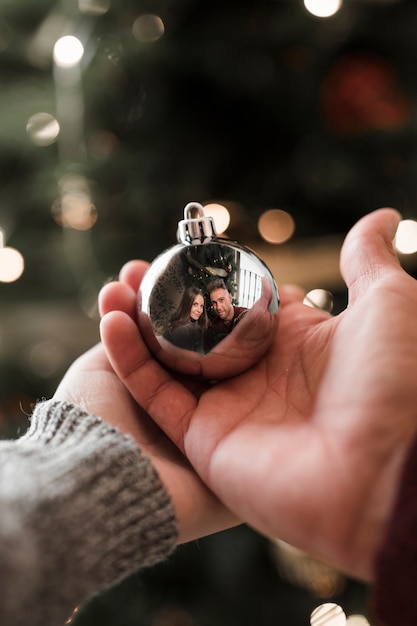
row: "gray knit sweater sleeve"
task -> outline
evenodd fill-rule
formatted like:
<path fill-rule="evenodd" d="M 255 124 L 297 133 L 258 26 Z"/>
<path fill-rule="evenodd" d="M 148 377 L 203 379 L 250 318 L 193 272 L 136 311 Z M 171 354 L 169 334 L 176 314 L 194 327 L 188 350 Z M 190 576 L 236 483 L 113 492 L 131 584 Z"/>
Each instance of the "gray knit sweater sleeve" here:
<path fill-rule="evenodd" d="M 79 408 L 68 403 L 49 401 L 36 405 L 28 432 L 17 441 L 0 441 L 0 625 L 5 626 L 58 626 L 63 625 L 75 608 L 96 592 L 115 583 L 140 568 L 163 559 L 174 549 L 177 537 L 176 521 L 171 501 L 148 459 L 142 455 L 134 441 L 117 430 Z"/>

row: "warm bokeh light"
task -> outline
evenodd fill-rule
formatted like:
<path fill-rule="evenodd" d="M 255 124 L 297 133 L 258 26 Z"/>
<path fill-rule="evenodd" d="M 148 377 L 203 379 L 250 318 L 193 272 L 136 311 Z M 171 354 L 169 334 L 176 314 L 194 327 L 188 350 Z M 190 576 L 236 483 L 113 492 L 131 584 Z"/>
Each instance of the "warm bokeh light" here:
<path fill-rule="evenodd" d="M 352 615 L 348 617 L 346 622 L 347 626 L 370 626 L 370 624 L 368 620 L 362 615 Z"/>
<path fill-rule="evenodd" d="M 138 17 L 134 22 L 132 30 L 135 39 L 141 43 L 148 43 L 153 42 L 161 38 L 165 31 L 164 23 L 159 16 L 151 14 L 145 14 Z"/>
<path fill-rule="evenodd" d="M 59 184 L 61 191 L 61 195 L 54 203 L 52 207 L 52 215 L 54 220 L 61 226 L 78 230 L 87 230 L 93 227 L 97 220 L 97 211 L 96 207 L 92 201 L 88 182 L 83 176 L 71 175 L 67 175 L 60 179 Z"/>
<path fill-rule="evenodd" d="M 397 131 L 404 128 L 409 122 L 413 113 L 413 106 L 400 74 L 390 60 L 373 52 L 353 51 L 340 56 L 332 65 L 322 81 L 321 90 L 321 107 L 324 120 L 330 130 L 341 135 L 358 137 L 371 131 Z"/>
<path fill-rule="evenodd" d="M 337 13 L 340 9 L 344 0 L 304 0 L 304 4 L 307 10 L 313 15 L 324 18 L 329 17 Z"/>
<path fill-rule="evenodd" d="M 0 282 L 10 283 L 18 280 L 23 273 L 24 269 L 24 261 L 23 257 L 19 251 L 11 247 L 0 248 Z"/>
<path fill-rule="evenodd" d="M 80 40 L 74 36 L 63 36 L 55 44 L 53 52 L 53 57 L 57 66 L 64 68 L 68 68 L 76 66 L 81 60 L 84 54 L 84 48 Z"/>
<path fill-rule="evenodd" d="M 316 608 L 311 614 L 310 621 L 311 626 L 346 626 L 346 616 L 343 610 L 339 605 L 332 603 L 325 603 Z"/>
<path fill-rule="evenodd" d="M 204 212 L 206 216 L 212 217 L 215 224 L 216 231 L 219 235 L 225 232 L 229 226 L 230 222 L 230 214 L 226 207 L 220 204 L 214 203 L 210 203 L 204 206 Z"/>
<path fill-rule="evenodd" d="M 315 289 L 308 292 L 305 297 L 303 303 L 308 306 L 326 311 L 330 313 L 333 309 L 334 300 L 333 295 L 329 291 L 322 289 Z"/>
<path fill-rule="evenodd" d="M 31 116 L 28 121 L 26 126 L 26 130 L 32 141 L 39 146 L 47 146 L 52 144 L 57 140 L 60 130 L 59 122 L 50 114 L 44 112 L 40 112 Z"/>
<path fill-rule="evenodd" d="M 291 215 L 286 211 L 278 209 L 271 209 L 264 212 L 260 217 L 258 223 L 258 229 L 260 234 L 264 240 L 270 243 L 278 244 L 283 243 L 291 238 L 295 230 L 295 223 Z"/>
<path fill-rule="evenodd" d="M 52 210 L 55 221 L 64 227 L 68 228 L 72 228 L 76 230 L 87 230 L 93 227 L 97 220 L 97 210 L 95 206 L 91 201 L 89 195 L 81 191 L 75 191 L 64 195 L 54 203 Z"/>
<path fill-rule="evenodd" d="M 78 0 L 79 9 L 81 13 L 85 14 L 98 16 L 99 15 L 103 15 L 109 11 L 110 7 L 110 0 Z"/>
<path fill-rule="evenodd" d="M 346 579 L 340 572 L 331 566 L 288 544 L 280 540 L 273 540 L 273 550 L 276 562 L 281 576 L 292 584 L 298 587 L 307 589 L 310 594 L 317 598 L 328 598 L 340 594 L 344 589 L 346 585 Z"/>
<path fill-rule="evenodd" d="M 406 254 L 414 254 L 417 250 L 417 221 L 413 220 L 402 220 L 399 224 L 394 241 L 394 246 L 399 253 Z"/>
<path fill-rule="evenodd" d="M 115 134 L 106 130 L 98 130 L 92 134 L 88 141 L 88 149 L 91 156 L 100 161 L 104 161 L 116 152 L 119 145 L 119 140 Z"/>

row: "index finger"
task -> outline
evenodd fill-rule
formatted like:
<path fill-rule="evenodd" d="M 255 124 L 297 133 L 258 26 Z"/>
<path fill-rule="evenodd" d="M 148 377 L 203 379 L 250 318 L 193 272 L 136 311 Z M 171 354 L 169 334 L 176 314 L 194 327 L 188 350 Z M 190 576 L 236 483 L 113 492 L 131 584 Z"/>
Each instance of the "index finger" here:
<path fill-rule="evenodd" d="M 102 340 L 109 360 L 115 372 L 123 382 L 137 403 L 149 414 L 181 451 L 184 451 L 184 437 L 187 431 L 194 411 L 197 405 L 197 398 L 154 359 L 144 342 L 137 326 L 131 317 L 127 313 L 120 311 L 113 311 L 105 314 L 101 321 L 100 328 Z"/>

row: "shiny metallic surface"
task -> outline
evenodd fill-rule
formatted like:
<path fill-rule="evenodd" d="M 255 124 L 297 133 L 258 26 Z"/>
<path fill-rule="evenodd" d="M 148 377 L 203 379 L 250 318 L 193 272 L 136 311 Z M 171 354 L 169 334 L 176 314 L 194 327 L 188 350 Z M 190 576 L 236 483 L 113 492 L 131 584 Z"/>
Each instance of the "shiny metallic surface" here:
<path fill-rule="evenodd" d="M 165 251 L 154 260 L 144 277 L 138 295 L 138 314 L 139 325 L 149 348 L 163 364 L 176 371 L 209 379 L 223 379 L 245 370 L 255 364 L 267 351 L 272 340 L 278 319 L 279 297 L 275 282 L 269 269 L 254 252 L 232 241 L 214 236 L 206 239 L 207 228 L 203 227 L 203 240 L 196 243 L 180 243 Z M 203 297 L 206 326 L 201 328 L 199 345 L 190 340 L 188 344 L 170 340 L 168 329 L 185 293 L 190 287 L 199 289 Z M 213 330 L 219 323 L 219 316 L 212 305 L 208 291 L 211 281 L 220 279 L 224 281 L 230 301 L 234 308 L 237 323 L 223 336 Z M 194 337 L 197 325 L 190 323 L 187 327 Z"/>

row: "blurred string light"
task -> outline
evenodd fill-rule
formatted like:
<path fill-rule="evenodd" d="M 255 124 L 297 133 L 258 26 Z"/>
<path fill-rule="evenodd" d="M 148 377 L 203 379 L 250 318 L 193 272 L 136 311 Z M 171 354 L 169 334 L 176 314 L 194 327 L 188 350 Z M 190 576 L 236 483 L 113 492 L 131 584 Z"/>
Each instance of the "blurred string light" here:
<path fill-rule="evenodd" d="M 332 293 L 324 289 L 313 289 L 307 293 L 304 299 L 303 303 L 308 306 L 315 308 L 331 313 L 333 309 L 334 299 Z"/>
<path fill-rule="evenodd" d="M 365 616 L 357 614 L 347 617 L 341 606 L 334 603 L 324 603 L 316 608 L 311 614 L 310 621 L 311 626 L 371 626 Z"/>
<path fill-rule="evenodd" d="M 326 598 L 333 596 L 342 592 L 346 585 L 346 579 L 340 572 L 333 567 L 313 557 L 289 544 L 280 540 L 274 539 L 272 543 L 273 554 L 280 574 L 287 581 L 296 586 L 307 590 L 313 596 L 317 598 Z"/>
<path fill-rule="evenodd" d="M 324 18 L 330 17 L 334 15 L 341 9 L 344 0 L 304 0 L 304 4 L 306 9 L 313 15 Z"/>
<path fill-rule="evenodd" d="M 20 252 L 14 248 L 10 247 L 4 246 L 4 239 L 5 237 L 4 232 L 0 227 L 0 282 L 10 283 L 18 280 L 23 273 L 24 269 L 24 259 Z"/>
<path fill-rule="evenodd" d="M 79 64 L 84 54 L 84 47 L 80 40 L 76 37 L 71 35 L 64 36 L 57 40 L 54 46 L 53 55 L 53 59 L 57 66 L 64 68 L 74 67 Z"/>
<path fill-rule="evenodd" d="M 371 131 L 393 131 L 402 129 L 408 124 L 413 114 L 413 108 L 410 97 L 404 87 L 395 67 L 385 57 L 376 54 L 358 50 L 345 54 L 338 58 L 324 78 L 321 88 L 321 107 L 323 116 L 327 125 L 333 133 L 348 136 L 360 136 Z"/>
<path fill-rule="evenodd" d="M 110 8 L 110 0 L 78 0 L 79 11 L 84 14 L 98 16 L 106 14 Z"/>
<path fill-rule="evenodd" d="M 348 617 L 346 622 L 347 626 L 370 626 L 370 624 L 366 617 L 362 615 L 356 615 L 356 614 Z"/>
<path fill-rule="evenodd" d="M 95 159 L 99 161 L 105 161 L 112 155 L 115 153 L 119 146 L 119 140 L 115 134 L 109 131 L 100 129 L 94 132 L 90 137 L 88 141 L 88 150 L 90 155 Z"/>
<path fill-rule="evenodd" d="M 347 621 L 346 616 L 341 606 L 333 603 L 325 603 L 316 608 L 311 614 L 310 621 L 311 626 L 346 626 Z"/>
<path fill-rule="evenodd" d="M 59 124 L 55 117 L 48 113 L 44 112 L 38 112 L 30 117 L 26 126 L 26 130 L 33 143 L 42 147 L 51 145 L 57 140 L 60 130 Z"/>
<path fill-rule="evenodd" d="M 399 253 L 406 254 L 413 254 L 417 252 L 417 221 L 408 219 L 400 222 L 398 226 L 394 241 L 394 247 Z"/>
<path fill-rule="evenodd" d="M 133 35 L 136 40 L 141 43 L 151 43 L 158 40 L 164 35 L 165 27 L 162 19 L 158 15 L 150 14 L 143 14 L 134 21 L 132 29 Z"/>
<path fill-rule="evenodd" d="M 295 229 L 295 222 L 291 215 L 286 211 L 278 209 L 271 209 L 264 212 L 260 217 L 258 221 L 258 230 L 262 238 L 269 243 L 280 244 L 290 239 L 294 233 Z"/>
<path fill-rule="evenodd" d="M 85 152 L 84 142 L 85 138 L 84 129 L 84 102 L 80 64 L 85 52 L 84 47 L 80 39 L 72 35 L 59 38 L 56 42 L 53 49 L 54 73 L 57 118 L 61 129 L 58 144 L 61 159 L 65 161 L 75 161 L 84 156 Z"/>
<path fill-rule="evenodd" d="M 219 235 L 225 233 L 230 224 L 230 214 L 227 208 L 221 204 L 215 203 L 210 203 L 204 206 L 204 212 L 206 216 L 212 217 L 215 225 L 216 231 Z"/>
<path fill-rule="evenodd" d="M 88 230 L 93 227 L 97 220 L 97 211 L 96 207 L 92 201 L 89 183 L 85 177 L 78 175 L 66 175 L 61 178 L 59 182 L 61 193 L 60 197 L 55 201 L 52 207 L 52 216 L 56 223 L 66 228 L 70 228 L 76 230 Z"/>

